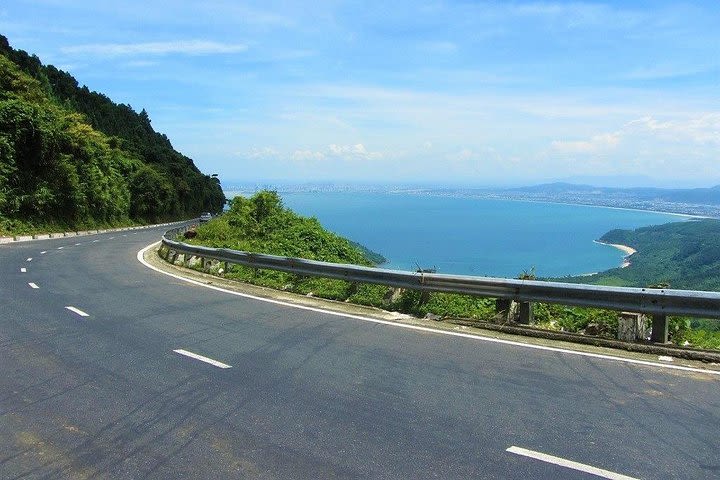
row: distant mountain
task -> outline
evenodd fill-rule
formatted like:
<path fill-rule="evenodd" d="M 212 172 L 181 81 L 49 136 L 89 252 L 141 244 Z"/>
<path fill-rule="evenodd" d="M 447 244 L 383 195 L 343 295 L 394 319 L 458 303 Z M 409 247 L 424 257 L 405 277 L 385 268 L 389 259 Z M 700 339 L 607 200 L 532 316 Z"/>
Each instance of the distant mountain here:
<path fill-rule="evenodd" d="M 621 188 L 651 187 L 664 186 L 667 185 L 659 185 L 658 181 L 646 175 L 576 175 L 559 179 L 556 181 L 571 184 L 578 184 L 604 187 L 611 186 Z"/>
<path fill-rule="evenodd" d="M 661 193 L 661 198 L 678 202 L 704 204 L 711 204 L 716 205 L 720 204 L 720 185 L 709 188 L 705 188 L 685 189 L 671 190 Z"/>

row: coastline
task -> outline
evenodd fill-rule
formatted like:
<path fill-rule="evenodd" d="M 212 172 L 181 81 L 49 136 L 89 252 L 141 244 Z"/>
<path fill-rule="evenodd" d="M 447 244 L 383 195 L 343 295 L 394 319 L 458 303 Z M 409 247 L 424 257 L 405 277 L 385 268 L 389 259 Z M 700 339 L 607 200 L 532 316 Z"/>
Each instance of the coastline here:
<path fill-rule="evenodd" d="M 709 219 L 718 219 L 717 217 L 657 210 L 629 207 L 623 207 L 597 204 L 581 203 L 575 203 L 563 201 L 554 201 L 546 199 L 533 199 L 504 197 L 500 196 L 496 197 L 490 197 L 474 195 L 459 195 L 455 193 L 442 193 L 431 190 L 417 189 L 409 190 L 396 189 L 383 191 L 382 193 L 393 195 L 405 194 L 421 196 L 432 196 L 462 198 L 471 198 L 483 200 L 498 200 L 518 202 L 548 204 L 555 204 L 571 206 L 589 207 L 659 214 L 673 216 L 682 218 L 686 220 Z M 240 190 L 229 190 L 223 193 L 237 193 L 250 196 L 255 192 Z M 290 191 L 289 193 L 317 193 L 312 191 Z M 352 193 L 352 191 L 334 192 L 337 193 Z M 287 193 L 279 188 L 278 193 Z"/>
<path fill-rule="evenodd" d="M 697 219 L 716 219 L 716 217 L 663 211 L 628 207 L 622 207 L 594 204 L 565 202 L 535 199 L 527 199 L 504 197 L 491 198 L 485 197 L 471 197 L 470 198 L 493 200 L 499 200 L 531 203 L 552 204 L 598 208 L 639 212 L 644 212 L 667 215 L 685 218 L 686 220 Z M 440 197 L 444 195 L 436 195 Z"/>
<path fill-rule="evenodd" d="M 632 264 L 629 260 L 629 257 L 633 254 L 637 252 L 637 250 L 633 248 L 626 245 L 609 243 L 604 242 L 596 240 L 593 240 L 593 242 L 598 244 L 610 246 L 620 250 L 625 254 L 623 261 L 620 268 L 626 268 Z"/>

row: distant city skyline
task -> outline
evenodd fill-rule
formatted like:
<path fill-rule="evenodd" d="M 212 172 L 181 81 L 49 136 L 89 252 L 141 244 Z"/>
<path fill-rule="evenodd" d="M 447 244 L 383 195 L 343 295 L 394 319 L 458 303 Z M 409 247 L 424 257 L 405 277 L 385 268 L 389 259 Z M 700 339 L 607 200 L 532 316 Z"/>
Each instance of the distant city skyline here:
<path fill-rule="evenodd" d="M 443 2 L 236 2 L 231 0 L 155 2 L 25 1 L 9 0 L 0 5 L 0 30 L 14 46 L 39 56 L 43 62 L 70 72 L 81 83 L 137 110 L 147 109 L 154 126 L 206 173 L 218 173 L 224 181 L 349 182 L 515 185 L 602 179 L 607 186 L 708 186 L 720 184 L 720 29 L 720 4 L 714 0 L 694 2 Z"/>

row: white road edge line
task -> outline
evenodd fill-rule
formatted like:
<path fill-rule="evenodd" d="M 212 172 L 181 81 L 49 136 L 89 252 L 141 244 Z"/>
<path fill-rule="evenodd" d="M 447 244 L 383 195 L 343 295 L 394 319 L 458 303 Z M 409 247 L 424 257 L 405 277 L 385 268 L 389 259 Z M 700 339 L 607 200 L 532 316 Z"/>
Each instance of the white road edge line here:
<path fill-rule="evenodd" d="M 35 289 L 39 289 L 39 286 L 36 284 L 32 282 L 29 282 L 28 284 L 31 288 Z"/>
<path fill-rule="evenodd" d="M 181 349 L 175 349 L 174 352 L 212 365 L 217 367 L 225 369 L 232 368 L 232 366 L 226 364 L 204 356 L 197 354 Z"/>
<path fill-rule="evenodd" d="M 548 463 L 579 471 L 587 473 L 612 480 L 639 480 L 639 479 L 588 465 L 539 452 L 534 451 L 515 446 L 511 446 L 505 451 L 512 453 L 542 461 Z"/>
<path fill-rule="evenodd" d="M 21 269 L 20 267 L 20 272 L 22 273 L 26 273 L 27 271 L 28 270 L 24 267 L 22 267 Z"/>
<path fill-rule="evenodd" d="M 278 305 L 335 316 L 419 331 L 443 335 L 453 336 L 500 344 L 586 357 L 660 368 L 685 371 L 720 376 L 720 371 L 703 369 L 677 365 L 672 365 L 641 360 L 619 357 L 611 355 L 586 352 L 526 343 L 483 336 L 479 334 L 471 334 L 452 331 L 439 330 L 431 328 L 371 318 L 296 304 L 279 300 L 270 299 L 225 289 L 190 279 L 164 271 L 146 262 L 143 257 L 146 251 L 156 246 L 161 242 L 156 242 L 140 250 L 136 257 L 138 261 L 148 268 L 157 272 L 191 284 L 241 297 Z"/>
<path fill-rule="evenodd" d="M 89 317 L 89 314 L 75 307 L 71 306 L 66 306 L 65 308 L 68 310 L 73 312 L 82 317 Z"/>

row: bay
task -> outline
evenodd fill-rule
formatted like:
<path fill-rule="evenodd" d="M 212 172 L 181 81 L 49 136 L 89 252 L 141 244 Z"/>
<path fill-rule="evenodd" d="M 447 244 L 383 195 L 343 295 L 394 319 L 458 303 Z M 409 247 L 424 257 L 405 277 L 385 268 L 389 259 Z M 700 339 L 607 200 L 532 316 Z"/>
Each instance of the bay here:
<path fill-rule="evenodd" d="M 436 268 L 439 273 L 475 275 L 512 278 L 533 269 L 539 277 L 557 277 L 592 273 L 620 266 L 625 254 L 613 247 L 593 242 L 605 233 L 615 228 L 630 229 L 682 220 L 680 216 L 657 212 L 562 204 L 399 193 L 357 192 L 280 192 L 285 205 L 300 214 L 315 217 L 329 230 L 362 244 L 386 257 L 389 261 L 381 267 L 402 270 L 414 270 L 418 268 Z M 229 199 L 235 192 L 226 192 Z"/>

